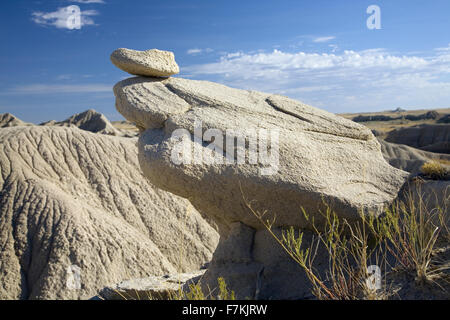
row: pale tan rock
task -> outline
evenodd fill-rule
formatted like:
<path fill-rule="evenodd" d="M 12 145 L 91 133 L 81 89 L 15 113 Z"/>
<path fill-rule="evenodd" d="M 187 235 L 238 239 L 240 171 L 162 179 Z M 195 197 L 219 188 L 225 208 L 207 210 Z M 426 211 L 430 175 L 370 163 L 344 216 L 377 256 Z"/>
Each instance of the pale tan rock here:
<path fill-rule="evenodd" d="M 383 158 L 378 141 L 366 127 L 324 111 L 281 96 L 251 91 L 240 90 L 209 82 L 171 78 L 163 80 L 139 78 L 131 78 L 118 83 L 114 89 L 117 109 L 129 120 L 148 130 L 143 133 L 139 140 L 139 151 L 140 163 L 145 175 L 157 186 L 187 198 L 204 214 L 212 217 L 225 232 L 233 222 L 239 221 L 255 229 L 261 229 L 261 225 L 248 211 L 243 204 L 243 195 L 240 191 L 240 184 L 245 196 L 256 201 L 256 208 L 278 215 L 275 226 L 291 225 L 301 227 L 308 227 L 300 211 L 301 206 L 313 214 L 323 207 L 322 200 L 330 203 L 340 216 L 352 220 L 358 219 L 361 210 L 367 213 L 378 214 L 396 197 L 398 191 L 405 181 L 407 174 L 390 166 Z M 215 128 L 224 132 L 228 129 L 254 128 L 279 129 L 279 170 L 273 175 L 261 176 L 263 164 L 251 165 L 247 163 L 230 165 L 216 164 L 194 164 L 176 165 L 171 160 L 171 153 L 177 140 L 172 137 L 173 130 L 184 128 L 193 134 L 195 119 L 201 119 L 204 128 Z"/>
<path fill-rule="evenodd" d="M 202 283 L 205 289 L 217 287 L 217 277 L 223 277 L 240 298 L 290 298 L 305 298 L 310 289 L 307 277 L 303 274 L 299 277 L 296 272 L 302 272 L 299 266 L 295 267 L 289 257 L 276 255 L 267 244 L 275 241 L 245 205 L 244 197 L 253 202 L 253 207 L 260 212 L 267 211 L 266 219 L 276 218 L 272 228 L 281 232 L 282 228 L 292 226 L 302 229 L 311 229 L 311 224 L 303 217 L 302 208 L 319 224 L 327 203 L 338 215 L 351 223 L 358 220 L 361 214 L 379 215 L 397 196 L 408 174 L 389 165 L 383 157 L 379 143 L 368 128 L 330 113 L 282 96 L 259 92 L 234 89 L 215 83 L 177 78 L 161 79 L 149 79 L 137 77 L 119 82 L 114 88 L 117 109 L 129 120 L 140 125 L 142 132 L 138 143 L 140 164 L 145 176 L 157 186 L 189 199 L 202 215 L 211 219 L 218 225 L 221 238 Z M 269 162 L 225 164 L 224 156 L 219 157 L 220 163 L 207 163 L 175 164 L 171 154 L 180 140 L 172 135 L 175 130 L 186 129 L 192 141 L 195 125 L 200 119 L 203 131 L 216 128 L 224 134 L 228 130 L 257 129 L 277 130 L 279 134 L 279 163 L 272 174 L 262 174 L 263 169 L 274 169 Z M 208 150 L 209 141 L 204 140 L 196 144 L 202 152 Z M 223 144 L 219 147 L 226 152 L 229 148 Z M 248 152 L 249 144 L 244 149 Z"/>
<path fill-rule="evenodd" d="M 201 217 L 188 201 L 156 188 L 143 177 L 138 164 L 136 140 L 91 133 L 74 127 L 35 127 L 0 128 L 0 249 L 0 299 L 76 299 L 93 297 L 101 288 L 124 280 L 199 270 L 210 259 L 218 240 L 218 235 Z M 67 286 L 73 279 L 77 267 L 80 273 L 80 287 Z"/>
<path fill-rule="evenodd" d="M 140 51 L 123 48 L 121 48 L 114 51 L 110 57 L 113 64 L 120 69 L 131 74 L 150 77 L 169 77 L 178 73 L 179 73 L 179 68 L 175 60 L 174 53 L 167 51 L 162 51 L 157 49 L 153 49 L 144 51 Z"/>

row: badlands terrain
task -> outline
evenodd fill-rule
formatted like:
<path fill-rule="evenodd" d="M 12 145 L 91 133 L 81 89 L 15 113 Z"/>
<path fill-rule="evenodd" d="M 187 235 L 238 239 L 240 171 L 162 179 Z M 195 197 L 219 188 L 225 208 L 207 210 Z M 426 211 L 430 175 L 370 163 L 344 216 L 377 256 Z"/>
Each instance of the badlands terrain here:
<path fill-rule="evenodd" d="M 449 109 L 417 111 L 412 112 L 399 110 L 377 114 L 336 115 L 279 95 L 234 89 L 216 83 L 172 77 L 180 71 L 172 53 L 158 50 L 140 51 L 120 49 L 112 53 L 111 60 L 118 68 L 135 76 L 117 83 L 112 89 L 116 97 L 116 107 L 126 120 L 111 123 L 105 116 L 91 109 L 62 121 L 52 120 L 39 125 L 24 122 L 10 114 L 0 115 L 0 299 L 88 299 L 165 298 L 192 283 L 205 290 L 217 287 L 218 278 L 223 277 L 239 299 L 301 299 L 322 298 L 314 290 L 310 275 L 284 251 L 274 238 L 290 227 L 303 232 L 306 245 L 313 242 L 315 231 L 326 232 L 326 218 L 320 214 L 329 209 L 350 226 L 355 226 L 364 218 L 382 219 L 388 207 L 397 201 L 405 200 L 407 194 L 426 198 L 427 213 L 439 210 L 439 230 L 428 257 L 440 277 L 419 278 L 394 266 L 390 269 L 395 294 L 390 293 L 389 298 L 424 299 L 449 299 L 449 202 L 450 126 L 448 122 Z M 204 129 L 235 130 L 250 128 L 278 130 L 279 140 L 276 168 L 269 162 L 223 164 L 209 161 L 175 164 L 170 154 L 177 142 L 172 134 L 178 129 L 193 135 L 197 119 L 201 121 Z M 326 250 L 318 248 L 316 260 L 319 274 L 327 274 L 329 259 Z M 201 151 L 211 151 L 210 139 L 199 140 L 188 135 Z M 386 258 L 395 266 L 398 257 L 391 250 Z M 238 146 L 228 146 L 233 156 L 239 152 Z M 436 172 L 423 169 L 430 164 L 440 169 Z M 264 222 L 266 218 L 273 219 L 268 229 Z M 223 143 L 218 149 L 226 151 Z"/>

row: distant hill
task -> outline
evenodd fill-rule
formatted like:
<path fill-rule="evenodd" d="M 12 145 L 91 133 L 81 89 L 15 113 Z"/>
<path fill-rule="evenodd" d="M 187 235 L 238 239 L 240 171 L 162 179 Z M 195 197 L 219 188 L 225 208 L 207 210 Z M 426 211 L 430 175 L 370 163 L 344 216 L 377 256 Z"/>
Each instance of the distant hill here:
<path fill-rule="evenodd" d="M 56 126 L 69 127 L 74 126 L 87 131 L 109 135 L 118 136 L 122 135 L 109 121 L 104 115 L 92 109 L 87 110 L 87 111 L 74 115 L 63 121 L 58 122 L 53 120 L 40 124 L 43 126 Z"/>
<path fill-rule="evenodd" d="M 0 114 L 0 128 L 10 127 L 23 126 L 31 126 L 34 124 L 24 122 L 13 115 L 9 113 L 4 113 L 6 114 Z"/>
<path fill-rule="evenodd" d="M 381 115 L 359 115 L 350 120 L 357 122 L 381 121 L 406 120 L 414 121 L 429 120 L 439 120 L 446 116 L 441 116 L 438 112 L 434 111 L 429 111 L 423 114 L 417 115 L 408 114 L 394 117 L 380 114 Z"/>
<path fill-rule="evenodd" d="M 435 124 L 445 125 L 450 123 L 450 108 L 445 109 L 425 110 L 411 110 L 407 111 L 402 109 L 391 111 L 360 113 L 352 114 L 348 113 L 339 115 L 343 117 L 360 123 L 370 128 L 375 135 L 380 138 L 385 139 L 390 132 L 397 129 L 401 129 L 411 127 L 415 127 L 423 125 L 437 125 Z M 397 140 L 396 139 L 397 143 L 403 143 Z"/>
<path fill-rule="evenodd" d="M 385 139 L 388 142 L 407 145 L 416 148 L 426 151 L 450 154 L 450 125 L 442 124 L 424 124 L 422 125 L 396 129 L 389 132 Z"/>

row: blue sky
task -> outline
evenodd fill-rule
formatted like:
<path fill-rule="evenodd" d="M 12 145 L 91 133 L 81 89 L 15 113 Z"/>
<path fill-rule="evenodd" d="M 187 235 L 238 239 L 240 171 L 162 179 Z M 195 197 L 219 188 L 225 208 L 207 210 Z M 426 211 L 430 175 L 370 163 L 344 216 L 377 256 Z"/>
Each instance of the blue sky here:
<path fill-rule="evenodd" d="M 109 60 L 110 52 L 120 47 L 142 50 L 155 48 L 173 51 L 181 70 L 180 77 L 215 81 L 237 88 L 257 90 L 283 94 L 329 111 L 338 113 L 386 110 L 400 107 L 409 109 L 450 107 L 450 0 L 421 1 L 417 0 L 338 0 L 293 1 L 241 0 L 179 0 L 175 1 L 129 0 L 48 0 L 44 1 L 22 0 L 2 0 L 0 4 L 0 37 L 2 42 L 0 54 L 0 113 L 9 112 L 24 120 L 37 123 L 52 119 L 61 120 L 92 107 L 113 120 L 123 119 L 115 110 L 112 86 L 129 75 L 114 67 Z M 70 5 L 80 6 L 83 26 L 78 30 L 70 30 L 61 25 L 58 11 Z M 369 30 L 365 24 L 369 16 L 365 11 L 369 5 L 378 5 L 381 10 L 381 29 Z"/>

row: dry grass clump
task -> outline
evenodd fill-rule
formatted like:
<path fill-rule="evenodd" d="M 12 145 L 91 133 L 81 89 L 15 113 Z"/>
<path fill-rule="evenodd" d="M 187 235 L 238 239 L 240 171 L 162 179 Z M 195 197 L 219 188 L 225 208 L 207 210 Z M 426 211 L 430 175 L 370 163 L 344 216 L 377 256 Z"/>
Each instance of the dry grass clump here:
<path fill-rule="evenodd" d="M 427 177 L 432 179 L 439 180 L 444 179 L 448 173 L 448 171 L 443 164 L 437 161 L 430 161 L 424 164 L 423 164 L 421 168 L 420 169 L 421 173 L 425 175 Z"/>
<path fill-rule="evenodd" d="M 316 227 L 312 216 L 303 211 L 304 216 L 314 225 L 315 238 L 311 243 L 303 244 L 303 230 L 286 229 L 280 238 L 272 230 L 273 221 L 265 220 L 264 215 L 252 209 L 251 205 L 247 201 L 247 207 L 266 228 L 289 256 L 302 267 L 312 284 L 312 292 L 316 298 L 323 300 L 388 299 L 397 297 L 399 277 L 405 274 L 411 275 L 415 280 L 415 288 L 422 286 L 433 286 L 443 290 L 450 289 L 450 261 L 438 261 L 437 256 L 439 239 L 444 239 L 444 244 L 449 245 L 448 212 L 447 205 L 449 198 L 445 197 L 444 204 L 429 210 L 423 197 L 416 198 L 409 196 L 405 202 L 397 201 L 380 218 L 361 214 L 361 220 L 355 224 L 339 218 L 327 205 L 325 212 L 320 212 L 325 219 L 325 226 Z M 320 247 L 328 254 L 329 266 L 325 273 L 317 271 L 314 261 Z M 450 298 L 450 292 L 443 295 Z"/>
<path fill-rule="evenodd" d="M 415 275 L 415 280 L 421 283 L 426 283 L 440 278 L 442 269 L 435 265 L 433 259 L 439 237 L 448 231 L 446 225 L 439 225 L 444 218 L 445 212 L 439 208 L 435 208 L 432 212 L 427 211 L 423 205 L 419 203 L 418 207 L 413 202 L 408 206 L 403 203 L 396 203 L 387 210 L 385 215 L 377 222 L 377 230 L 378 236 L 386 245 L 387 251 L 394 256 L 396 263 L 393 270 L 401 270 Z"/>
<path fill-rule="evenodd" d="M 179 283 L 180 287 L 176 292 L 169 289 L 165 292 L 161 292 L 160 294 L 152 294 L 148 292 L 140 294 L 135 290 L 134 292 L 126 293 L 115 290 L 114 291 L 119 299 L 128 300 L 187 300 L 192 301 L 215 300 L 236 300 L 235 292 L 229 289 L 224 278 L 220 277 L 217 280 L 218 284 L 217 288 L 212 289 L 208 289 L 209 293 L 205 294 L 201 285 L 201 280 L 195 283 L 191 283 L 187 285 L 187 288 L 183 288 L 182 283 Z"/>
<path fill-rule="evenodd" d="M 192 284 L 189 285 L 189 289 L 185 291 L 181 288 L 178 293 L 170 298 L 172 300 L 236 300 L 235 293 L 234 291 L 228 289 L 226 282 L 224 278 L 221 277 L 217 279 L 218 283 L 218 288 L 211 290 L 210 288 L 208 294 L 205 294 L 202 288 L 200 283 Z"/>
<path fill-rule="evenodd" d="M 302 210 L 305 217 L 313 226 L 315 237 L 311 243 L 304 245 L 303 241 L 304 231 L 291 228 L 284 230 L 281 237 L 277 237 L 272 229 L 273 222 L 264 219 L 264 215 L 252 209 L 249 203 L 247 203 L 248 208 L 261 222 L 289 256 L 302 267 L 311 283 L 314 296 L 321 300 L 345 300 L 368 299 L 373 300 L 382 299 L 385 295 L 374 272 L 376 271 L 374 266 L 381 266 L 386 260 L 382 253 L 376 245 L 376 240 L 373 236 L 375 218 L 371 217 L 363 217 L 361 222 L 356 225 L 349 224 L 345 219 L 340 219 L 327 205 L 325 212 L 321 212 L 326 224 L 321 224 L 320 228 L 315 225 L 314 218 Z M 317 271 L 314 261 L 319 251 L 329 254 L 329 267 L 324 274 Z"/>

